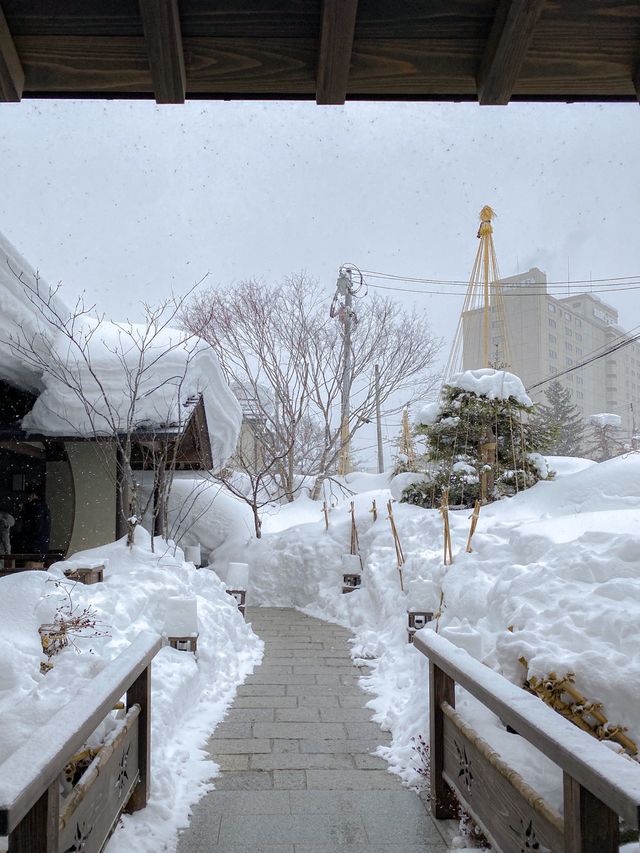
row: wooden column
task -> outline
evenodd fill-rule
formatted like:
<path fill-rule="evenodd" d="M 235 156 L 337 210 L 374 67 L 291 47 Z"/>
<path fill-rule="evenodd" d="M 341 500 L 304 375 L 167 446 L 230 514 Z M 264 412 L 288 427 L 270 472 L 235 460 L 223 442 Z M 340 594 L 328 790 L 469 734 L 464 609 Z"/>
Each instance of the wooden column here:
<path fill-rule="evenodd" d="M 0 101 L 9 102 L 17 102 L 21 100 L 25 81 L 24 71 L 5 17 L 0 4 Z"/>
<path fill-rule="evenodd" d="M 565 853 L 617 853 L 619 845 L 618 815 L 565 772 L 564 777 L 564 823 Z"/>
<path fill-rule="evenodd" d="M 48 788 L 9 836 L 8 853 L 58 853 L 59 793 L 59 782 L 57 778 L 54 783 Z"/>
<path fill-rule="evenodd" d="M 140 779 L 127 805 L 126 811 L 136 811 L 145 807 L 148 801 L 150 778 L 150 733 L 151 711 L 151 664 L 149 664 L 127 691 L 127 710 L 135 704 L 140 705 L 138 744 L 138 763 Z"/>
<path fill-rule="evenodd" d="M 139 4 L 148 54 L 150 68 L 155 97 L 158 104 L 173 104 L 184 103 L 186 92 L 186 75 L 178 4 L 178 0 L 139 0 Z"/>
<path fill-rule="evenodd" d="M 500 0 L 477 78 L 479 104 L 488 105 L 508 105 L 519 76 L 540 15 L 546 0 Z"/>
<path fill-rule="evenodd" d="M 449 676 L 430 661 L 429 666 L 430 741 L 430 770 L 431 814 L 438 819 L 448 819 L 457 817 L 457 805 L 453 793 L 443 778 L 442 774 L 444 766 L 444 715 L 442 711 L 442 703 L 446 701 L 451 707 L 455 707 L 455 682 Z"/>
<path fill-rule="evenodd" d="M 353 46 L 358 0 L 324 0 L 323 4 L 316 87 L 316 103 L 322 105 L 339 105 L 345 103 Z"/>

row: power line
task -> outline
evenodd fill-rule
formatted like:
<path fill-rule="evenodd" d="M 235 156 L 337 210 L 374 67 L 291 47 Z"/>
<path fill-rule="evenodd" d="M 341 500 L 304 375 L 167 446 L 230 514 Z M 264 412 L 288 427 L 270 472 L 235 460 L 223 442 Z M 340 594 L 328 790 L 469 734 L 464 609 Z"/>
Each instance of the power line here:
<path fill-rule="evenodd" d="M 462 296 L 461 292 L 437 290 L 416 289 L 397 287 L 392 287 L 368 282 L 368 288 L 380 289 L 393 292 L 405 292 L 423 295 L 437 295 L 458 297 Z M 600 289 L 595 288 L 588 291 L 588 294 L 601 293 L 611 294 L 626 291 L 640 290 L 640 281 L 636 284 L 631 284 L 614 288 Z M 544 290 L 534 293 L 524 293 L 518 292 L 518 298 L 528 297 L 537 298 L 547 295 L 554 296 L 554 294 Z M 565 298 L 575 298 L 578 294 L 576 293 Z M 584 292 L 580 290 L 580 295 Z"/>
<path fill-rule="evenodd" d="M 362 273 L 370 278 L 395 280 L 413 283 L 422 283 L 440 285 L 448 285 L 464 287 L 468 287 L 469 281 L 460 279 L 458 280 L 451 280 L 410 276 L 403 276 L 398 274 L 367 270 L 362 270 Z M 586 285 L 597 284 L 611 284 L 613 287 L 620 283 L 630 283 L 634 282 L 640 284 L 640 274 L 634 274 L 623 276 L 584 280 L 576 279 L 569 282 L 565 281 L 530 282 L 533 285 L 542 285 L 558 287 L 566 290 L 567 285 L 582 284 Z"/>
<path fill-rule="evenodd" d="M 534 390 L 539 387 L 562 376 L 569 374 L 605 357 L 633 343 L 640 341 L 640 334 L 636 334 L 617 343 L 600 353 L 592 356 L 574 365 L 556 373 L 528 387 L 527 391 Z"/>

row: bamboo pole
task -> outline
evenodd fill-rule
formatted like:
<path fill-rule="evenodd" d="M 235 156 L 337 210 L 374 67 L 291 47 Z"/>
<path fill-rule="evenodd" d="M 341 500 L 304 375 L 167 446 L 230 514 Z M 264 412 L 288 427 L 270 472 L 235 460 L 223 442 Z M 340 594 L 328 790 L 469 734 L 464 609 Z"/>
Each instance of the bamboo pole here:
<path fill-rule="evenodd" d="M 357 528 L 355 518 L 355 512 L 354 501 L 350 502 L 351 528 L 351 541 L 350 546 L 351 548 L 350 553 L 356 556 L 359 552 L 359 546 Z"/>
<path fill-rule="evenodd" d="M 378 517 L 377 507 L 376 505 L 376 501 L 375 498 L 372 502 L 372 506 L 369 512 L 373 514 L 373 521 L 376 522 Z"/>
<path fill-rule="evenodd" d="M 470 516 L 471 520 L 470 529 L 467 541 L 466 548 L 466 553 L 471 553 L 472 551 L 471 541 L 476 529 L 479 517 L 481 504 L 481 500 L 475 500 L 474 507 L 472 515 Z"/>
<path fill-rule="evenodd" d="M 444 525 L 443 529 L 444 543 L 444 565 L 451 565 L 453 562 L 451 538 L 448 511 L 448 490 L 444 490 L 442 494 L 441 503 L 439 510 L 442 516 Z"/>
<path fill-rule="evenodd" d="M 328 510 L 326 499 L 323 503 L 323 507 L 321 512 L 323 513 L 325 522 L 325 530 L 329 531 L 328 530 L 329 525 Z"/>
<path fill-rule="evenodd" d="M 404 591 L 403 576 L 402 568 L 405 562 L 405 560 L 394 517 L 392 507 L 392 502 L 390 499 L 387 504 L 388 518 L 389 519 L 396 552 L 397 566 L 401 590 Z"/>

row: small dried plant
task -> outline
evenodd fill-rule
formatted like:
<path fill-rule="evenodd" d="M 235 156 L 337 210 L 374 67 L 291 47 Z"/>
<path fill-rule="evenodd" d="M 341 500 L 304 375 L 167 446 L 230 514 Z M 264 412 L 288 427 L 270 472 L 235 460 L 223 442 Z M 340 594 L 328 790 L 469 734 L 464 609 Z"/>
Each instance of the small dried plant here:
<path fill-rule="evenodd" d="M 47 658 L 51 658 L 70 645 L 80 654 L 80 649 L 75 642 L 77 638 L 91 638 L 109 636 L 106 628 L 97 617 L 97 611 L 90 605 L 83 607 L 74 602 L 72 594 L 76 584 L 62 581 L 53 581 L 57 591 L 64 593 L 64 598 L 57 608 L 52 622 L 40 626 L 39 630 L 43 650 Z M 43 671 L 48 671 L 51 667 L 51 663 L 46 663 L 42 667 Z"/>
<path fill-rule="evenodd" d="M 431 770 L 430 749 L 429 745 L 421 734 L 416 737 L 412 737 L 414 756 L 414 763 L 413 768 L 423 780 L 421 787 L 427 794 L 430 799 L 430 782 Z"/>

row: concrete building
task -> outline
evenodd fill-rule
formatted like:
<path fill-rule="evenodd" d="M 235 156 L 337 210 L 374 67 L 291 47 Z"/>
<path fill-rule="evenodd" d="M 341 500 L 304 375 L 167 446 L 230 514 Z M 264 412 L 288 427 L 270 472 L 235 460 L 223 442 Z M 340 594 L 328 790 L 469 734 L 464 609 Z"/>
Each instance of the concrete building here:
<path fill-rule="evenodd" d="M 563 296 L 548 293 L 546 274 L 534 267 L 529 272 L 502 279 L 505 322 L 508 335 L 507 346 L 503 325 L 495 309 L 491 308 L 491 363 L 503 364 L 520 376 L 528 389 L 540 381 L 556 375 L 563 386 L 569 389 L 573 401 L 586 418 L 593 413 L 608 412 L 621 416 L 624 437 L 630 437 L 633 426 L 633 411 L 637 414 L 640 427 L 640 343 L 633 342 L 613 353 L 586 366 L 562 375 L 562 371 L 573 367 L 594 354 L 631 338 L 618 324 L 618 312 L 592 292 Z M 482 309 L 466 312 L 463 318 L 463 369 L 472 369 L 482 365 Z M 534 401 L 544 401 L 545 385 L 529 392 Z"/>

